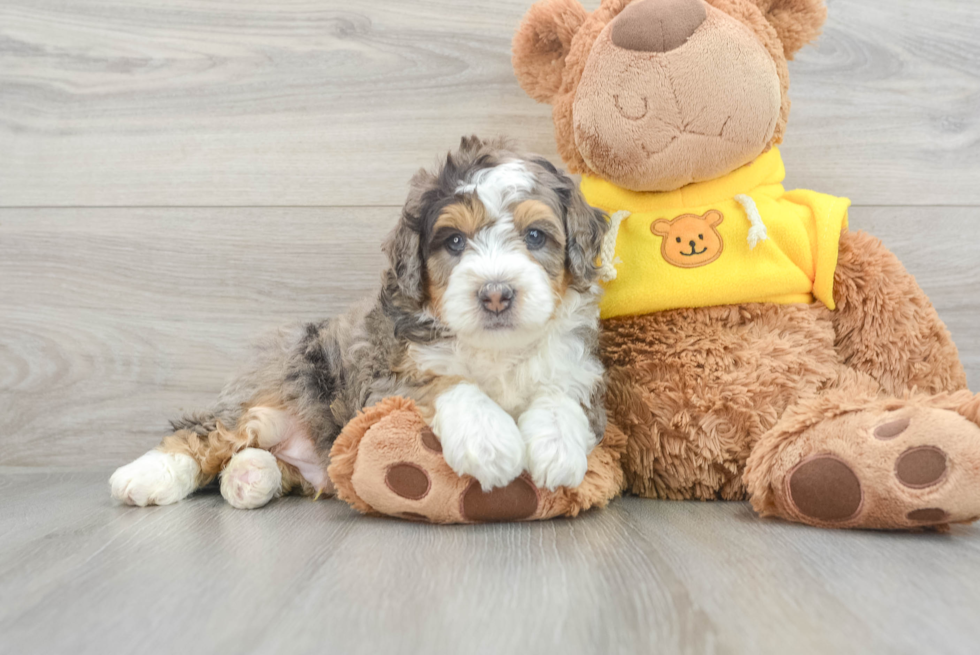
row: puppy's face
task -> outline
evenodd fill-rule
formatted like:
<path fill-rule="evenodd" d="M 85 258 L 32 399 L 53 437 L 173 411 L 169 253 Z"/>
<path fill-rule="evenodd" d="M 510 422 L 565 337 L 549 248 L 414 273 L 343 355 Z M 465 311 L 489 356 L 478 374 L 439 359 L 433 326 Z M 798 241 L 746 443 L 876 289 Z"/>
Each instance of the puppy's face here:
<path fill-rule="evenodd" d="M 456 199 L 441 209 L 431 229 L 425 248 L 426 258 L 428 309 L 458 337 L 467 340 L 521 342 L 538 334 L 551 318 L 567 287 L 565 261 L 566 236 L 561 220 L 543 199 L 532 198 L 533 180 L 519 162 L 510 162 L 486 170 L 472 183 L 460 186 Z"/>
<path fill-rule="evenodd" d="M 452 154 L 437 175 L 425 175 L 415 180 L 424 188 L 417 194 L 418 202 L 402 217 L 418 235 L 418 245 L 422 309 L 461 340 L 492 348 L 520 347 L 543 334 L 569 290 L 578 293 L 592 289 L 595 279 L 595 262 L 606 224 L 604 215 L 585 204 L 573 181 L 555 170 L 545 159 L 522 157 L 495 144 L 465 139 L 459 152 Z"/>

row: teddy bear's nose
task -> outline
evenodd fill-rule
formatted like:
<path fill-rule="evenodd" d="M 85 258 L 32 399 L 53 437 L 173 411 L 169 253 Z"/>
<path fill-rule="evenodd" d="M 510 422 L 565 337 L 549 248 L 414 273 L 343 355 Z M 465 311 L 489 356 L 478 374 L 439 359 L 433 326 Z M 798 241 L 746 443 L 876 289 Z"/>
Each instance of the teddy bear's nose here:
<path fill-rule="evenodd" d="M 625 8 L 613 21 L 611 36 L 613 43 L 622 48 L 636 51 L 664 53 L 682 46 L 706 19 L 706 10 L 703 0 L 637 0 Z"/>

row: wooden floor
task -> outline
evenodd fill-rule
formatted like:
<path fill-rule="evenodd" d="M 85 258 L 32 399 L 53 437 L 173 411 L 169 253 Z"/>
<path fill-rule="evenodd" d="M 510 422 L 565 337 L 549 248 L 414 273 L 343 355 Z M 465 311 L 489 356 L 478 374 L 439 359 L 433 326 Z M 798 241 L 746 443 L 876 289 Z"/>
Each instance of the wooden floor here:
<path fill-rule="evenodd" d="M 375 288 L 382 260 L 378 244 L 395 220 L 413 170 L 431 164 L 464 134 L 505 135 L 557 161 L 548 109 L 522 94 L 509 68 L 509 38 L 531 0 L 360 0 L 1 0 L 0 22 L 0 653 L 213 653 L 546 652 L 635 653 L 976 652 L 980 636 L 980 527 L 957 528 L 951 535 L 840 533 L 759 520 L 742 504 L 670 503 L 627 499 L 577 520 L 520 525 L 443 528 L 361 518 L 336 501 L 287 500 L 256 512 L 235 511 L 209 492 L 173 507 L 140 510 L 115 506 L 108 497 L 107 474 L 157 441 L 169 415 L 208 403 L 253 335 L 286 320 L 323 318 Z M 980 390 L 980 4 L 975 0 L 830 0 L 830 20 L 821 41 L 791 63 L 793 112 L 785 145 L 788 184 L 853 198 L 852 227 L 872 231 L 904 260 L 953 332 L 974 389 Z"/>
<path fill-rule="evenodd" d="M 433 526 L 362 517 L 337 501 L 289 498 L 254 512 L 231 509 L 216 492 L 204 492 L 175 506 L 147 509 L 115 507 L 106 494 L 107 469 L 80 472 L 49 468 L 0 468 L 0 651 L 7 653 L 143 653 L 147 655 L 179 653 L 568 653 L 572 655 L 606 653 L 977 653 L 980 547 L 975 528 L 958 527 L 949 535 L 842 533 L 758 520 L 745 503 L 660 503 L 631 497 L 577 519 L 509 525 Z"/>

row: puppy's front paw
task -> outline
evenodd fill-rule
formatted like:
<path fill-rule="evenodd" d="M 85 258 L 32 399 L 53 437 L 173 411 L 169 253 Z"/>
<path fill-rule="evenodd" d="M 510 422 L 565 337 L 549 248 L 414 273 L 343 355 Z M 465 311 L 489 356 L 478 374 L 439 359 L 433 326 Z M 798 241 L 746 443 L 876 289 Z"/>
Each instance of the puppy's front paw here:
<path fill-rule="evenodd" d="M 511 482 L 523 472 L 525 465 L 525 447 L 520 433 L 512 417 L 503 410 L 475 385 L 462 383 L 442 394 L 436 401 L 436 410 L 432 423 L 433 430 L 439 436 L 445 460 L 457 475 L 470 475 L 477 479 L 484 490 L 503 486 Z"/>
<path fill-rule="evenodd" d="M 594 438 L 584 411 L 578 403 L 566 396 L 538 398 L 521 416 L 518 422 L 519 428 L 527 445 L 527 456 L 532 479 L 536 486 L 553 490 L 560 486 L 575 487 L 582 483 L 588 467 L 587 456 Z"/>
<path fill-rule="evenodd" d="M 131 463 L 117 469 L 110 479 L 111 493 L 114 498 L 127 504 L 140 506 L 172 504 L 187 496 L 196 488 L 200 467 L 194 459 L 185 454 L 164 453 L 153 449 Z"/>

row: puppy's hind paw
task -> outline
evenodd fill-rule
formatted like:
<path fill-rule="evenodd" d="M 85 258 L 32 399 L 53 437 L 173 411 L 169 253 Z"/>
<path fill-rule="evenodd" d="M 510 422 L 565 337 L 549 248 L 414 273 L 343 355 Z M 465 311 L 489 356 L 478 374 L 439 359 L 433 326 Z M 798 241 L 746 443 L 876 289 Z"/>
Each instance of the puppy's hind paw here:
<path fill-rule="evenodd" d="M 264 506 L 281 491 L 282 475 L 275 457 L 267 451 L 254 448 L 246 448 L 233 456 L 221 474 L 220 487 L 221 494 L 230 505 L 239 509 L 252 509 Z"/>
<path fill-rule="evenodd" d="M 126 504 L 140 506 L 173 504 L 188 495 L 196 489 L 200 468 L 196 461 L 188 455 L 180 453 L 168 453 L 152 450 L 130 463 L 117 469 L 110 479 L 112 497 Z"/>

